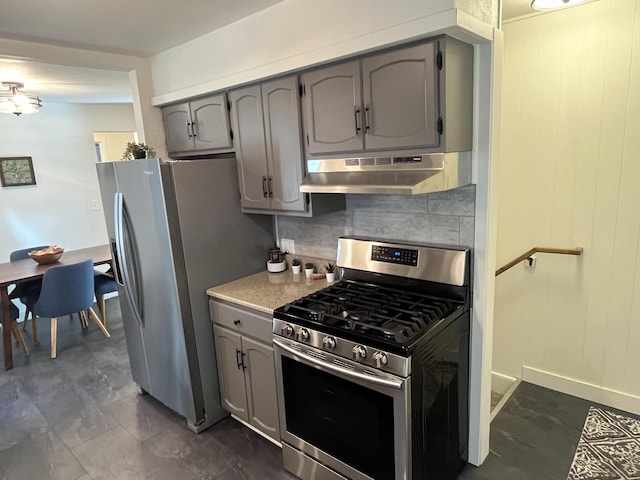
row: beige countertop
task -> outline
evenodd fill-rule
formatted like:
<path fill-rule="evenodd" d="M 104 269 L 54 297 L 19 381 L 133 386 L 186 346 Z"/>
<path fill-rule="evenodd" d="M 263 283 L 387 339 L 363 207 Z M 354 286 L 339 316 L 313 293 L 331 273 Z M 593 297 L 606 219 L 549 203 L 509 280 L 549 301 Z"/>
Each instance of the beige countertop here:
<path fill-rule="evenodd" d="M 314 280 L 307 279 L 303 272 L 294 276 L 290 269 L 280 273 L 270 273 L 265 271 L 227 283 L 207 289 L 207 294 L 211 297 L 227 301 L 272 315 L 274 309 L 299 298 L 310 294 L 327 286 L 328 284 L 325 278 Z"/>

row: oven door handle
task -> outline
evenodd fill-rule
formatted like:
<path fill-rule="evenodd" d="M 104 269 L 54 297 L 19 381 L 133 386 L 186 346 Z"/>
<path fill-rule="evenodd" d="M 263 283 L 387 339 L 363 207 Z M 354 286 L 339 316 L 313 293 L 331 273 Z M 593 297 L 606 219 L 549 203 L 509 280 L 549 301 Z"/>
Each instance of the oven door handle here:
<path fill-rule="evenodd" d="M 387 378 L 381 378 L 354 371 L 337 365 L 323 362 L 318 360 L 311 356 L 305 354 L 283 343 L 279 340 L 274 338 L 273 343 L 278 347 L 294 355 L 302 358 L 306 361 L 318 367 L 323 370 L 330 370 L 349 377 L 356 378 L 371 383 L 402 390 L 404 381 Z"/>

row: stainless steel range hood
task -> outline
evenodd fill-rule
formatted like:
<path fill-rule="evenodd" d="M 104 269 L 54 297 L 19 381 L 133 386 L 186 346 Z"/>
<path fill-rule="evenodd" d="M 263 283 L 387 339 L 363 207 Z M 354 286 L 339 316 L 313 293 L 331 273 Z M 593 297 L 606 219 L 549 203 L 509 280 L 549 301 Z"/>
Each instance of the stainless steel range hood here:
<path fill-rule="evenodd" d="M 453 152 L 409 155 L 405 156 L 387 156 L 308 160 L 307 165 L 308 174 L 303 180 L 300 188 L 300 192 L 317 193 L 389 194 L 421 194 L 452 189 L 471 183 L 471 152 Z"/>

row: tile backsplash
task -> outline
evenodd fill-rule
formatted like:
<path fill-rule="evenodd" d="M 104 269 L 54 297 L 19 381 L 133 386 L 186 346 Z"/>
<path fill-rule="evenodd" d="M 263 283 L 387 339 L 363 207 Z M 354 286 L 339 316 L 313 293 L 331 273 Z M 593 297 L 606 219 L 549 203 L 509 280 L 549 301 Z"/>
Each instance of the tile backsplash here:
<path fill-rule="evenodd" d="M 475 231 L 475 185 L 470 185 L 452 190 L 421 195 L 346 195 L 346 210 L 309 218 L 289 217 L 280 216 L 276 218 L 279 237 L 293 239 L 296 245 L 296 253 L 335 260 L 337 251 L 337 240 L 339 236 L 350 235 L 405 241 L 469 247 L 473 247 Z"/>

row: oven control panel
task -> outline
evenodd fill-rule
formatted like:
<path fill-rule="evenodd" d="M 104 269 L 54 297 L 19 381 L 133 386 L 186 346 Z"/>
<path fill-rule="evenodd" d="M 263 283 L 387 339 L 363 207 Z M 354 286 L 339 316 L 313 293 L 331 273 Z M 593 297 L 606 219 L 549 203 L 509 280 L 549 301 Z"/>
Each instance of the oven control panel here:
<path fill-rule="evenodd" d="M 376 348 L 324 332 L 305 327 L 279 319 L 273 318 L 273 338 L 294 349 L 312 356 L 317 360 L 325 360 L 332 364 L 341 365 L 351 365 L 356 369 L 360 368 L 363 374 L 376 376 L 373 369 L 407 378 L 411 373 L 411 359 L 391 352 L 385 352 Z M 340 360 L 334 361 L 334 356 Z"/>
<path fill-rule="evenodd" d="M 399 248 L 387 246 L 373 245 L 371 251 L 371 260 L 410 266 L 417 266 L 418 262 L 418 249 Z"/>

